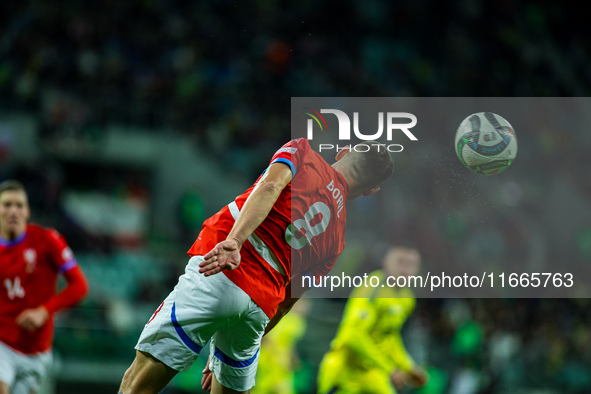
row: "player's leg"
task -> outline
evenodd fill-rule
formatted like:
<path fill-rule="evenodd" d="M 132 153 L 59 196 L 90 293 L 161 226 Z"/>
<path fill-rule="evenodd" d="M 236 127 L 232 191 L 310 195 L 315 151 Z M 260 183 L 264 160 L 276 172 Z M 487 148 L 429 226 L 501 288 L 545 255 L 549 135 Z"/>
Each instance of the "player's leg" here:
<path fill-rule="evenodd" d="M 124 394 L 147 393 L 158 393 L 172 378 L 179 371 L 187 371 L 197 358 L 201 350 L 220 326 L 226 323 L 231 316 L 239 316 L 242 312 L 236 299 L 228 284 L 238 288 L 222 274 L 206 277 L 198 272 L 198 264 L 203 259 L 199 256 L 191 258 L 184 274 L 179 279 L 179 283 L 152 316 L 144 328 L 136 346 L 136 359 L 124 376 L 121 387 Z"/>
<path fill-rule="evenodd" d="M 209 369 L 213 372 L 214 378 L 212 382 L 212 393 L 250 393 L 250 389 L 254 386 L 259 357 L 262 336 L 270 319 L 246 293 L 236 287 L 236 291 L 233 298 L 238 302 L 246 304 L 243 313 L 230 321 L 228 325 L 217 330 L 212 338 L 210 346 L 210 357 Z M 232 286 L 236 285 L 230 282 Z"/>
<path fill-rule="evenodd" d="M 24 357 L 24 355 L 16 353 L 13 349 L 1 342 L 0 343 L 0 394 L 9 394 L 11 385 L 14 383 L 17 373 L 16 365 L 18 364 L 20 358 Z"/>
<path fill-rule="evenodd" d="M 20 359 L 18 366 L 18 373 L 16 378 L 11 387 L 10 394 L 26 394 L 37 393 L 44 378 L 45 379 L 51 368 L 53 358 L 51 352 L 46 352 L 35 355 L 19 355 Z"/>
<path fill-rule="evenodd" d="M 135 359 L 124 375 L 120 387 L 119 393 L 130 394 L 159 393 L 179 371 L 188 370 L 198 356 L 200 347 L 192 348 L 187 346 L 176 330 L 176 313 L 175 302 L 177 298 L 177 289 L 174 289 L 156 311 L 143 329 L 137 344 Z"/>
<path fill-rule="evenodd" d="M 134 361 L 123 377 L 119 392 L 124 394 L 141 393 L 159 393 L 179 371 L 187 371 L 198 356 L 202 346 L 197 344 L 194 336 L 190 338 L 185 328 L 185 319 L 200 315 L 199 311 L 194 311 L 184 306 L 185 302 L 190 301 L 191 288 L 184 287 L 192 281 L 183 275 L 175 288 L 157 309 L 143 329 L 136 347 L 136 356 Z M 205 338 L 202 343 L 206 343 L 209 338 Z M 213 328 L 209 335 L 211 336 L 215 330 Z"/>
<path fill-rule="evenodd" d="M 250 389 L 243 391 L 237 391 L 227 387 L 225 387 L 219 383 L 215 377 L 215 375 L 213 375 L 212 381 L 212 385 L 211 394 L 248 394 L 252 391 Z"/>
<path fill-rule="evenodd" d="M 178 372 L 163 363 L 149 354 L 140 351 L 136 351 L 136 358 L 130 367 L 126 372 L 123 379 L 118 393 L 129 394 L 144 394 L 159 393 L 170 381 Z"/>

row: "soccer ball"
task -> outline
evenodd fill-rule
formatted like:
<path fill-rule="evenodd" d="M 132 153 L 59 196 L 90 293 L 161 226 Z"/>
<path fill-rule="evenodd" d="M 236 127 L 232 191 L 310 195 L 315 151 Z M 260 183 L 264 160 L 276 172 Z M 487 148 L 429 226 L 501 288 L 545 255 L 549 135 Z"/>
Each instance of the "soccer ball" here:
<path fill-rule="evenodd" d="M 456 152 L 462 164 L 475 173 L 487 175 L 497 174 L 503 171 L 511 165 L 517 154 L 517 141 L 514 129 L 509 122 L 500 115 L 490 112 L 480 112 L 471 115 L 464 119 L 456 132 L 455 141 Z"/>

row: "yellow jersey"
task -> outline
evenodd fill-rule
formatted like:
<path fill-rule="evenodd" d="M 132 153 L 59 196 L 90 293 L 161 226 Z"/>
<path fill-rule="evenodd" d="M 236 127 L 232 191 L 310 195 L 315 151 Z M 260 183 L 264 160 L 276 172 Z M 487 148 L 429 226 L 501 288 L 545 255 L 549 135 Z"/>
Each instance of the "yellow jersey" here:
<path fill-rule="evenodd" d="M 339 392 L 378 392 L 391 393 L 395 392 L 389 381 L 389 375 L 396 369 L 407 372 L 413 368 L 415 363 L 404 347 L 401 335 L 402 326 L 415 308 L 414 294 L 407 288 L 393 288 L 380 286 L 374 288 L 370 287 L 356 288 L 351 294 L 344 311 L 342 320 L 335 338 L 331 344 L 331 348 L 322 361 L 319 373 L 319 393 L 326 393 L 338 387 Z M 381 285 L 385 283 L 384 273 L 379 269 L 369 275 L 379 277 Z M 369 386 L 381 386 L 371 390 Z"/>

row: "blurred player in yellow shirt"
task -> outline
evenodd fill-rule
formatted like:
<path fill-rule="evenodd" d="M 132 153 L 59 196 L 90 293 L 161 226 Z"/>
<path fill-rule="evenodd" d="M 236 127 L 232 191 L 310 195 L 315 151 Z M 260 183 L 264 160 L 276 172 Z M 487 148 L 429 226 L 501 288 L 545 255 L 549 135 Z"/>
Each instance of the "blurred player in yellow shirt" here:
<path fill-rule="evenodd" d="M 424 386 L 427 381 L 427 375 L 421 367 L 417 366 L 405 349 L 401 336 L 402 326 L 414 309 L 415 305 L 414 295 L 410 289 L 384 286 L 358 288 L 352 292 L 345 308 L 341 324 L 329 351 L 324 357 L 320 366 L 318 383 L 319 393 L 324 394 L 370 393 L 375 394 L 391 394 L 396 393 L 395 387 L 401 389 L 409 385 L 416 387 Z M 381 284 L 385 284 L 387 276 L 409 276 L 417 274 L 420 267 L 420 256 L 417 250 L 404 247 L 392 247 L 383 258 L 383 269 L 373 272 L 370 276 L 379 276 Z"/>

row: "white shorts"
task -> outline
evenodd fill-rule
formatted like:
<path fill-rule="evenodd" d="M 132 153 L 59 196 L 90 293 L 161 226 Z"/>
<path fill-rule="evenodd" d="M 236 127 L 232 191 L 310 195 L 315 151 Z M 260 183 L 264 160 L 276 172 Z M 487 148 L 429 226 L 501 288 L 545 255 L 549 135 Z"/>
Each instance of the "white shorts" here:
<path fill-rule="evenodd" d="M 52 356 L 51 351 L 32 355 L 23 354 L 0 342 L 0 381 L 8 384 L 11 394 L 26 394 L 35 393 L 38 389 L 42 379 L 49 370 L 52 360 Z"/>
<path fill-rule="evenodd" d="M 211 338 L 210 368 L 223 386 L 239 391 L 249 390 L 254 385 L 261 340 L 269 318 L 251 298 L 222 273 L 207 277 L 198 272 L 198 265 L 203 260 L 202 256 L 195 256 L 190 259 L 185 272 L 174 289 L 155 312 L 142 331 L 136 349 L 150 354 L 175 370 L 187 371 L 193 363 L 202 349 Z"/>

